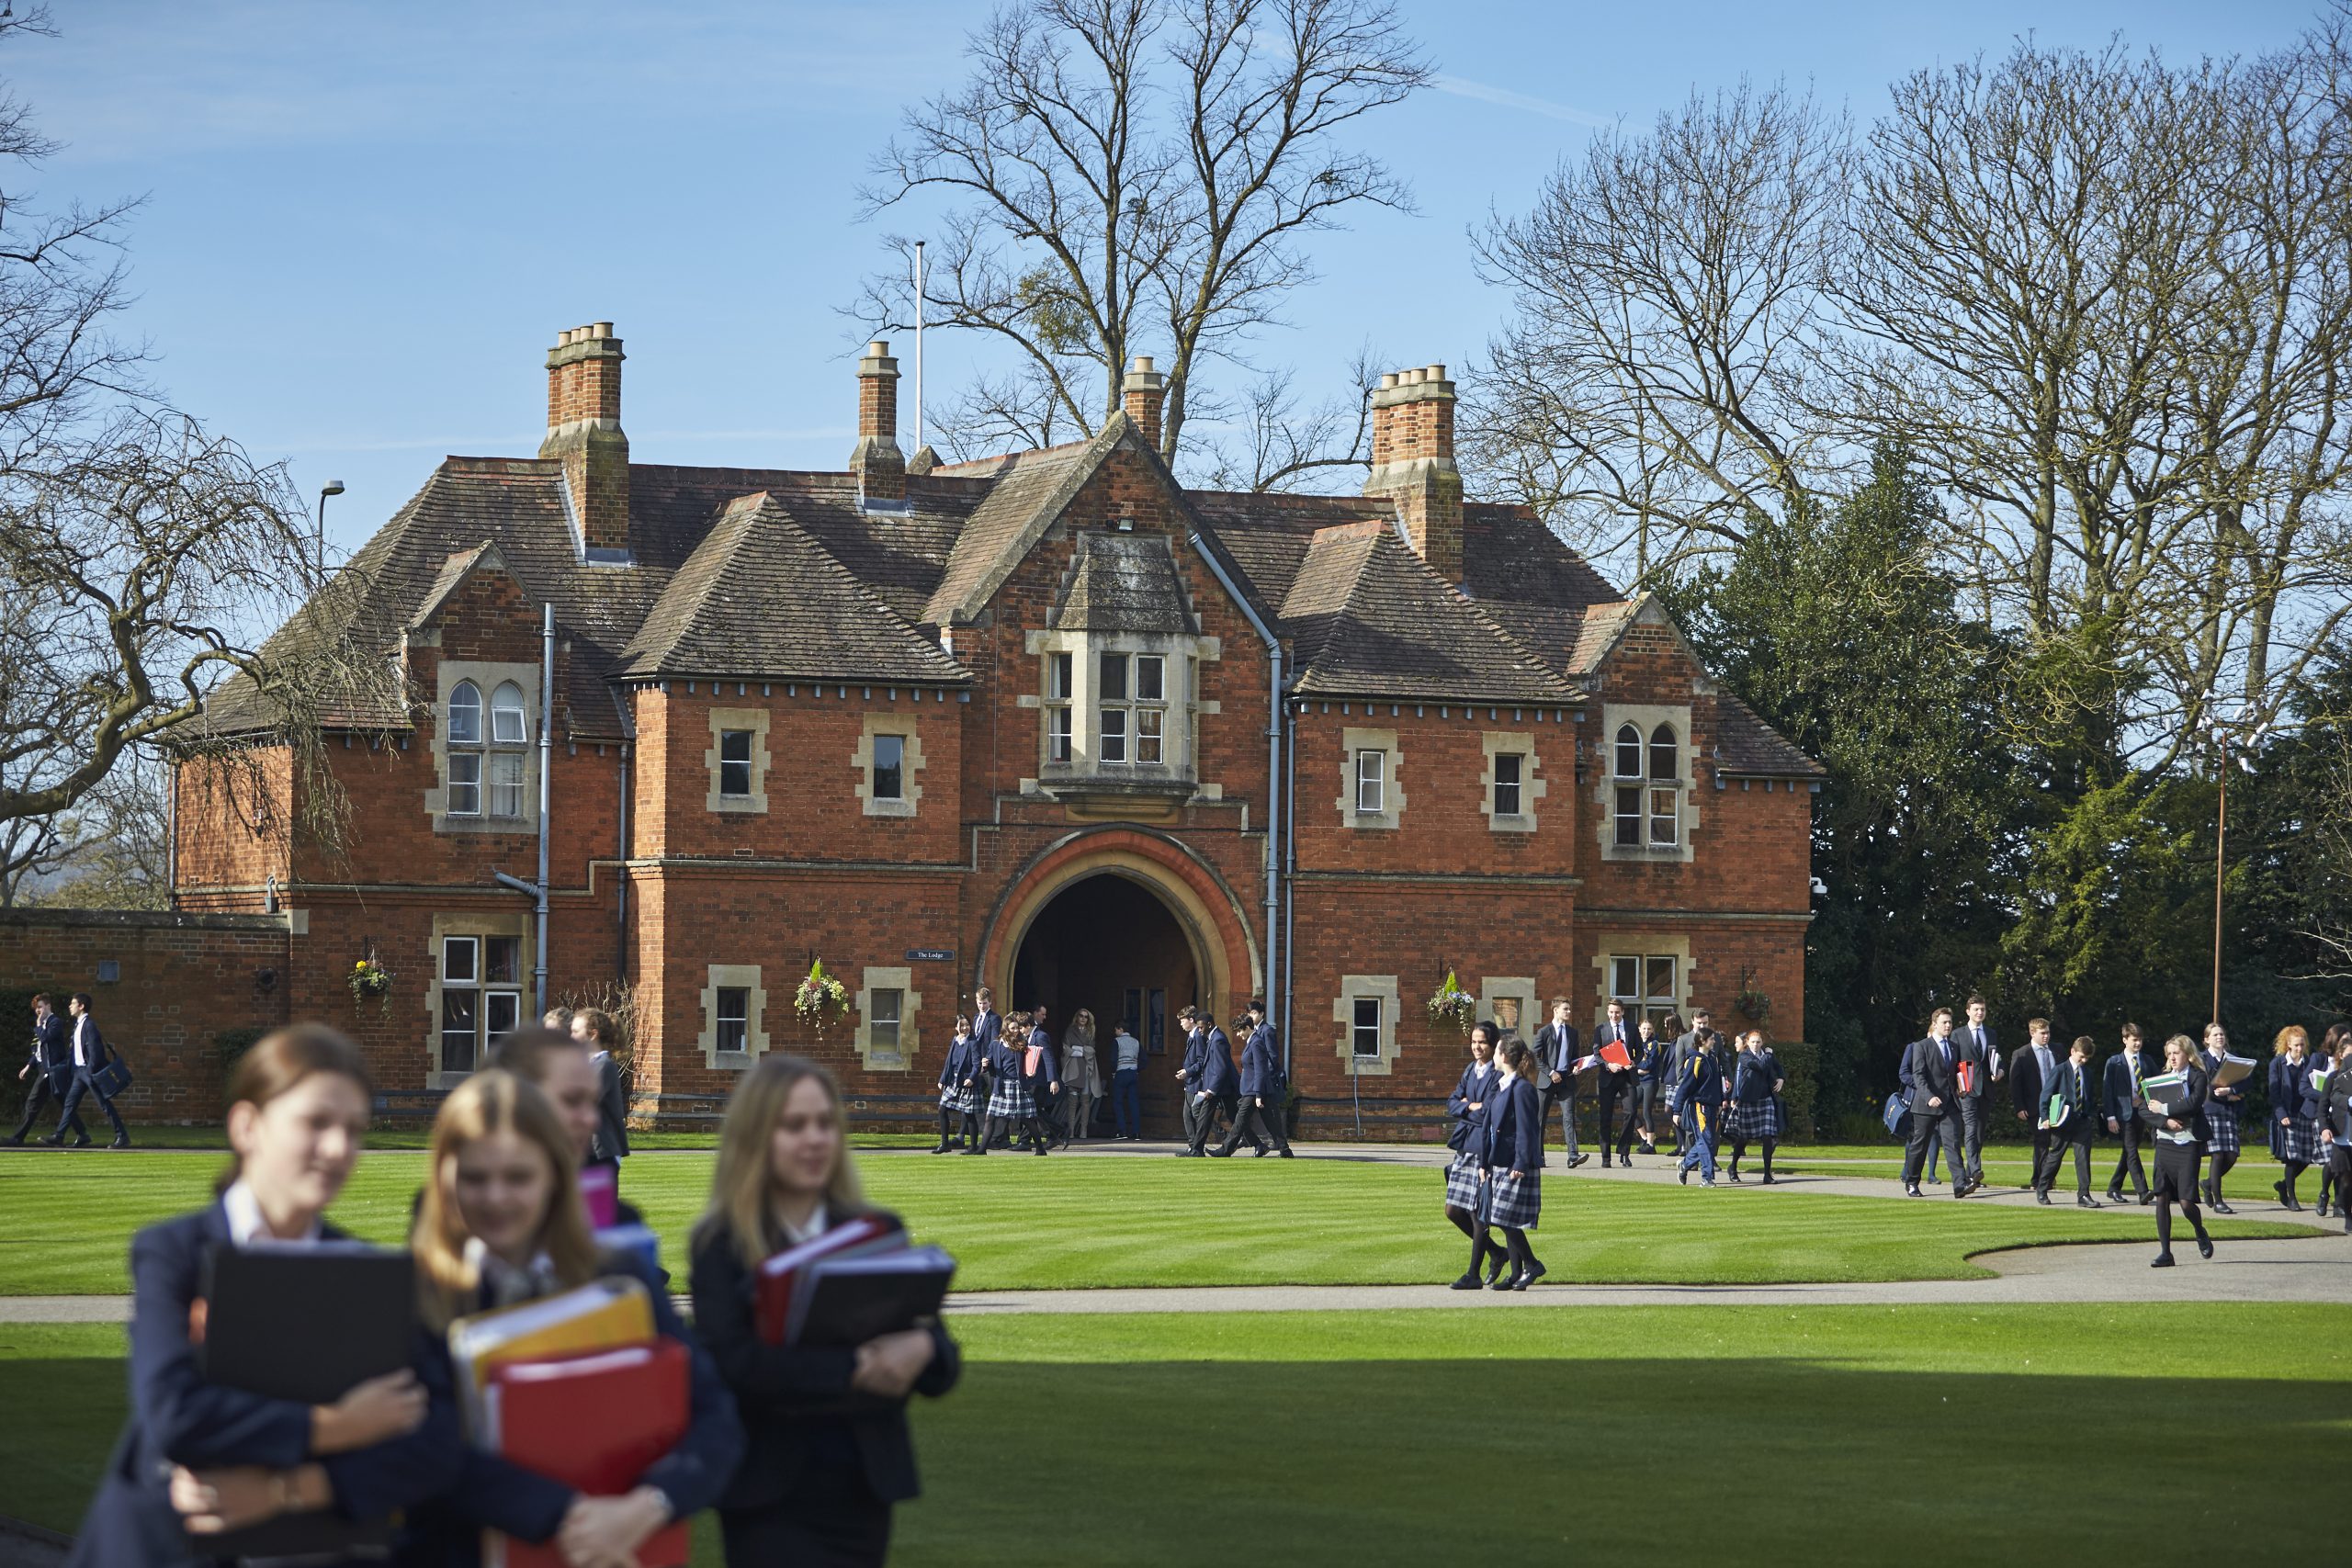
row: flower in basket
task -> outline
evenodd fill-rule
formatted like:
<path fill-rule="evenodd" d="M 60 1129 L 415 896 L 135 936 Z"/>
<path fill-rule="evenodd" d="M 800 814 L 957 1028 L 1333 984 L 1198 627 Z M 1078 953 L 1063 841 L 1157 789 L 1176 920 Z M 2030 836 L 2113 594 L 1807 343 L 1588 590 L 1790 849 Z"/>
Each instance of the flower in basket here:
<path fill-rule="evenodd" d="M 811 969 L 796 992 L 794 1008 L 798 1016 L 820 1034 L 829 1024 L 845 1014 L 849 1008 L 850 997 L 843 983 L 826 973 L 820 960 L 812 962 Z"/>
<path fill-rule="evenodd" d="M 1453 1026 L 1465 1037 L 1477 1019 L 1477 999 L 1462 989 L 1455 972 L 1450 969 L 1438 991 L 1429 998 L 1427 1005 L 1429 1015 L 1433 1024 Z"/>
<path fill-rule="evenodd" d="M 346 979 L 356 1008 L 370 997 L 379 999 L 381 1010 L 389 1017 L 391 976 L 376 958 L 369 956 L 356 961 Z"/>

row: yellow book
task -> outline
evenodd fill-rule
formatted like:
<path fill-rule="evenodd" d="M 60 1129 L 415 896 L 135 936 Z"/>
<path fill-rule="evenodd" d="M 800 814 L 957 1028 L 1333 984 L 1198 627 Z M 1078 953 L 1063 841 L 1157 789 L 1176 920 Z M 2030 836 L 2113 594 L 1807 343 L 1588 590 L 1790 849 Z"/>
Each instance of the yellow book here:
<path fill-rule="evenodd" d="M 647 1343 L 656 1337 L 650 1297 L 642 1282 L 633 1278 L 605 1278 L 569 1292 L 454 1321 L 447 1331 L 452 1359 L 461 1377 L 471 1432 L 484 1430 L 481 1396 L 493 1370 L 502 1364 Z"/>

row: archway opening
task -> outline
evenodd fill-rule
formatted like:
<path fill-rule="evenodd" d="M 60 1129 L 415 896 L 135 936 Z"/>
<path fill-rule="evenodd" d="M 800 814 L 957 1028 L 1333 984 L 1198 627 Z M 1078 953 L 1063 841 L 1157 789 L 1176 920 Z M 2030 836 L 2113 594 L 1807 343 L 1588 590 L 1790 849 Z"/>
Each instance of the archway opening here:
<path fill-rule="evenodd" d="M 1175 1074 L 1184 1044 L 1175 1014 L 1183 1005 L 1199 1003 L 1202 963 L 1191 935 L 1159 896 L 1140 882 L 1114 873 L 1099 873 L 1075 881 L 1057 893 L 1038 912 L 1021 939 L 1012 967 L 1012 1005 L 1048 1007 L 1050 1033 L 1058 1044 L 1081 1007 L 1095 1019 L 1104 1100 L 1097 1125 L 1109 1129 L 1114 1033 L 1123 1020 L 1145 1047 L 1139 1086 L 1147 1136 L 1176 1135 L 1182 1125 Z"/>

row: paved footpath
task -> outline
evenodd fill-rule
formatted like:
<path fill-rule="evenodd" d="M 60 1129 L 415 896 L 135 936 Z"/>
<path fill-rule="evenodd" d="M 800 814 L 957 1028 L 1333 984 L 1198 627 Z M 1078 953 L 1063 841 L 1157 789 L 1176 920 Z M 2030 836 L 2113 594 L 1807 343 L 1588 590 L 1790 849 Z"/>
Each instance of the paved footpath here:
<path fill-rule="evenodd" d="M 1526 1292 L 1453 1292 L 1442 1284 L 1159 1288 L 956 1292 L 950 1310 L 971 1314 L 1057 1314 L 1351 1311 L 1455 1307 L 1503 1309 L 1576 1305 L 1854 1305 L 2188 1302 L 2352 1303 L 2352 1241 L 2335 1221 L 2247 1200 L 2238 1216 L 2310 1225 L 2312 1237 L 2219 1243 L 2213 1261 L 2199 1259 L 2184 1224 L 2176 1226 L 2176 1269 L 2150 1269 L 2148 1241 L 2018 1248 L 1979 1255 L 1974 1261 L 1995 1272 L 1978 1280 L 1731 1285 L 1581 1284 L 1554 1276 Z M 1927 1225 L 1950 1196 L 1909 1200 L 1887 1179 L 1803 1174 L 1784 1177 L 1770 1190 L 1756 1183 L 1690 1190 L 1692 1202 L 1770 1202 L 1784 1192 L 1830 1193 L 1915 1205 Z M 119 1296 L 0 1296 L 0 1323 L 118 1323 L 129 1320 L 130 1298 Z M 1559 1168 L 1556 1155 L 1547 1177 L 1563 1205 L 1554 1215 L 1573 1225 L 1573 1193 L 1561 1186 L 1602 1181 L 1674 1184 L 1671 1157 L 1651 1157 L 1629 1169 L 1588 1164 L 1571 1174 Z M 1300 1145 L 1301 1158 L 1439 1167 L 1448 1157 L 1442 1149 L 1410 1145 Z M 1081 1158 L 1168 1157 L 1176 1145 L 1103 1144 L 1066 1150 Z M 2032 1204 L 2030 1192 L 1996 1187 L 1962 1201 L 2010 1206 Z M 920 1150 L 865 1151 L 863 1159 L 917 1157 Z M 2128 1205 L 2101 1212 L 2120 1215 L 2141 1212 Z"/>

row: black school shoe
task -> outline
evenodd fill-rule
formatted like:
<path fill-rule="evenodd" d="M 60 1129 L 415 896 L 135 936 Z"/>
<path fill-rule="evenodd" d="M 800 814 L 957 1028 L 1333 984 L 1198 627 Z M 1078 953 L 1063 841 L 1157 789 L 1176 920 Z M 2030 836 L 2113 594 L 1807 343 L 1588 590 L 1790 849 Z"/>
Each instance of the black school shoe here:
<path fill-rule="evenodd" d="M 2215 1251 L 2214 1245 L 2209 1237 L 2199 1235 L 2197 1240 L 2197 1246 L 2201 1258 L 2209 1260 L 2212 1258 Z"/>
<path fill-rule="evenodd" d="M 2153 1259 L 2150 1266 L 2154 1268 L 2168 1268 L 2175 1267 L 2175 1259 L 2169 1252 L 2165 1252 Z"/>
<path fill-rule="evenodd" d="M 1515 1292 L 1523 1292 L 1549 1271 L 1540 1261 L 1533 1261 L 1527 1270 L 1515 1277 L 1509 1287 Z"/>
<path fill-rule="evenodd" d="M 2081 1208 L 2094 1210 L 2099 1209 L 2103 1206 L 2097 1201 L 2086 1196 L 2080 1196 L 2077 1201 L 2077 1206 Z"/>

